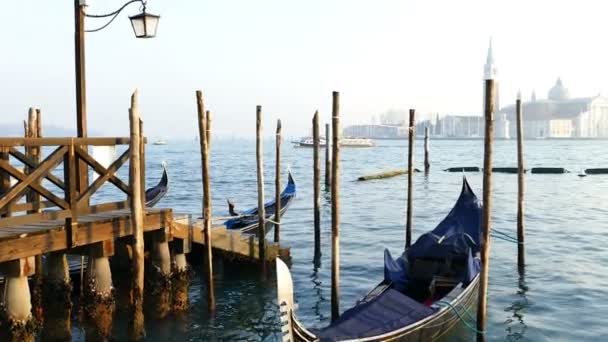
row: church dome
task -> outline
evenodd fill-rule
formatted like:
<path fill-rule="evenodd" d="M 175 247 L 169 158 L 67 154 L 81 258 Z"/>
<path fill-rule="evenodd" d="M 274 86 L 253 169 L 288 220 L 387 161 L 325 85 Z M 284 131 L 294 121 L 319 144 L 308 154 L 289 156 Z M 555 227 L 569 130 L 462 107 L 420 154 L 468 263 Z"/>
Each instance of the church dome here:
<path fill-rule="evenodd" d="M 566 100 L 570 98 L 570 94 L 568 88 L 564 87 L 562 83 L 561 78 L 558 78 L 556 83 L 549 91 L 548 95 L 548 99 L 557 101 Z"/>

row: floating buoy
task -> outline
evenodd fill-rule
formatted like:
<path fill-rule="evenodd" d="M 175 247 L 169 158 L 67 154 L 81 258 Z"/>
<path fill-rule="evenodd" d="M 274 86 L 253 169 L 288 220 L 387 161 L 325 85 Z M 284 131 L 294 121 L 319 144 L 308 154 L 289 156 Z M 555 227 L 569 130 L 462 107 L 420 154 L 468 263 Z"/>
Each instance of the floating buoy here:
<path fill-rule="evenodd" d="M 450 167 L 452 168 L 444 169 L 444 171 L 451 172 L 480 172 L 481 170 L 481 168 L 477 167 Z"/>
<path fill-rule="evenodd" d="M 492 167 L 492 172 L 503 173 L 510 173 L 517 174 L 518 172 L 518 167 L 494 167 L 493 169 Z M 524 173 L 525 173 L 529 170 L 525 169 L 524 168 Z"/>
<path fill-rule="evenodd" d="M 591 174 L 608 174 L 608 168 L 589 168 L 591 169 L 586 169 L 585 168 L 584 173 L 588 175 Z"/>
<path fill-rule="evenodd" d="M 531 173 L 536 174 L 559 174 L 567 173 L 571 172 L 564 168 L 554 167 L 537 167 L 531 169 Z"/>

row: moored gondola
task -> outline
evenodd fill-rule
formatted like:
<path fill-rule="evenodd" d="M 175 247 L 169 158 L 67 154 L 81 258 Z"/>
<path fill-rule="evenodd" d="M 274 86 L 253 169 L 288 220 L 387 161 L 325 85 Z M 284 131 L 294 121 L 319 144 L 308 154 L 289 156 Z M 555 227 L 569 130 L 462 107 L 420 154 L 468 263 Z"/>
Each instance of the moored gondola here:
<path fill-rule="evenodd" d="M 164 197 L 168 190 L 168 183 L 167 164 L 163 161 L 161 165 L 163 170 L 162 176 L 158 184 L 155 186 L 146 190 L 145 195 L 145 207 L 152 207 L 160 201 Z"/>
<path fill-rule="evenodd" d="M 234 205 L 228 200 L 229 210 L 230 214 L 235 217 L 223 222 L 227 229 L 239 229 L 244 233 L 257 233 L 258 223 L 258 207 L 252 208 L 242 212 L 238 212 L 234 210 Z M 296 185 L 291 173 L 292 172 L 288 172 L 288 183 L 280 195 L 281 201 L 281 205 L 280 216 L 283 216 L 296 194 Z M 265 209 L 265 215 L 267 219 L 272 219 L 274 216 L 276 208 L 274 199 L 267 202 L 264 207 Z M 266 224 L 266 234 L 274 226 L 271 222 Z"/>
<path fill-rule="evenodd" d="M 293 283 L 289 269 L 281 260 L 277 259 L 278 302 L 280 306 L 283 341 L 432 341 L 446 334 L 461 321 L 474 321 L 469 309 L 476 306 L 480 265 L 481 205 L 464 178 L 461 193 L 454 207 L 435 229 L 424 234 L 395 261 L 386 249 L 384 257 L 384 280 L 355 305 L 328 326 L 318 330 L 305 328 L 296 318 L 293 301 Z"/>

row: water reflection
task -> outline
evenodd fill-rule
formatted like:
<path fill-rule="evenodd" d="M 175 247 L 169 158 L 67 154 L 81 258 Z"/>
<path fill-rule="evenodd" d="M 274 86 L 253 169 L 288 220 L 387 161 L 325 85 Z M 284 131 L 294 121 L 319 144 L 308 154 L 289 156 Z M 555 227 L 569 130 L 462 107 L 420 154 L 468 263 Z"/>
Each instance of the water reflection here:
<path fill-rule="evenodd" d="M 311 275 L 310 276 L 310 280 L 311 280 L 314 299 L 314 303 L 312 307 L 317 320 L 320 321 L 324 321 L 328 318 L 323 314 L 322 303 L 327 301 L 327 299 L 323 297 L 322 282 L 319 278 L 318 270 L 318 266 L 315 266 Z"/>
<path fill-rule="evenodd" d="M 524 317 L 527 310 L 531 305 L 531 304 L 526 295 L 529 289 L 526 283 L 525 274 L 525 269 L 519 268 L 518 286 L 516 295 L 517 297 L 511 306 L 507 307 L 505 311 L 508 311 L 512 312 L 512 316 L 508 318 L 505 322 L 507 326 L 505 330 L 507 334 L 506 336 L 508 341 L 517 341 L 523 339 L 526 331 L 527 327 L 524 321 Z"/>

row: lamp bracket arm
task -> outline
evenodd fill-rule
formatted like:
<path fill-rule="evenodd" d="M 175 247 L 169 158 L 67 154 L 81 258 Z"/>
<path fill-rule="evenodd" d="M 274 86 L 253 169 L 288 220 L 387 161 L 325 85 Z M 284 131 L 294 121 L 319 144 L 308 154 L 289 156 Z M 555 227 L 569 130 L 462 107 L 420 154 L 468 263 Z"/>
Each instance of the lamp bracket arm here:
<path fill-rule="evenodd" d="M 145 11 L 146 5 L 146 1 L 144 0 L 131 0 L 127 2 L 122 6 L 116 10 L 110 13 L 104 14 L 89 14 L 87 13 L 83 14 L 87 17 L 92 18 L 105 18 L 118 15 L 121 11 L 129 5 L 136 2 L 140 2 L 143 9 L 143 11 Z"/>

